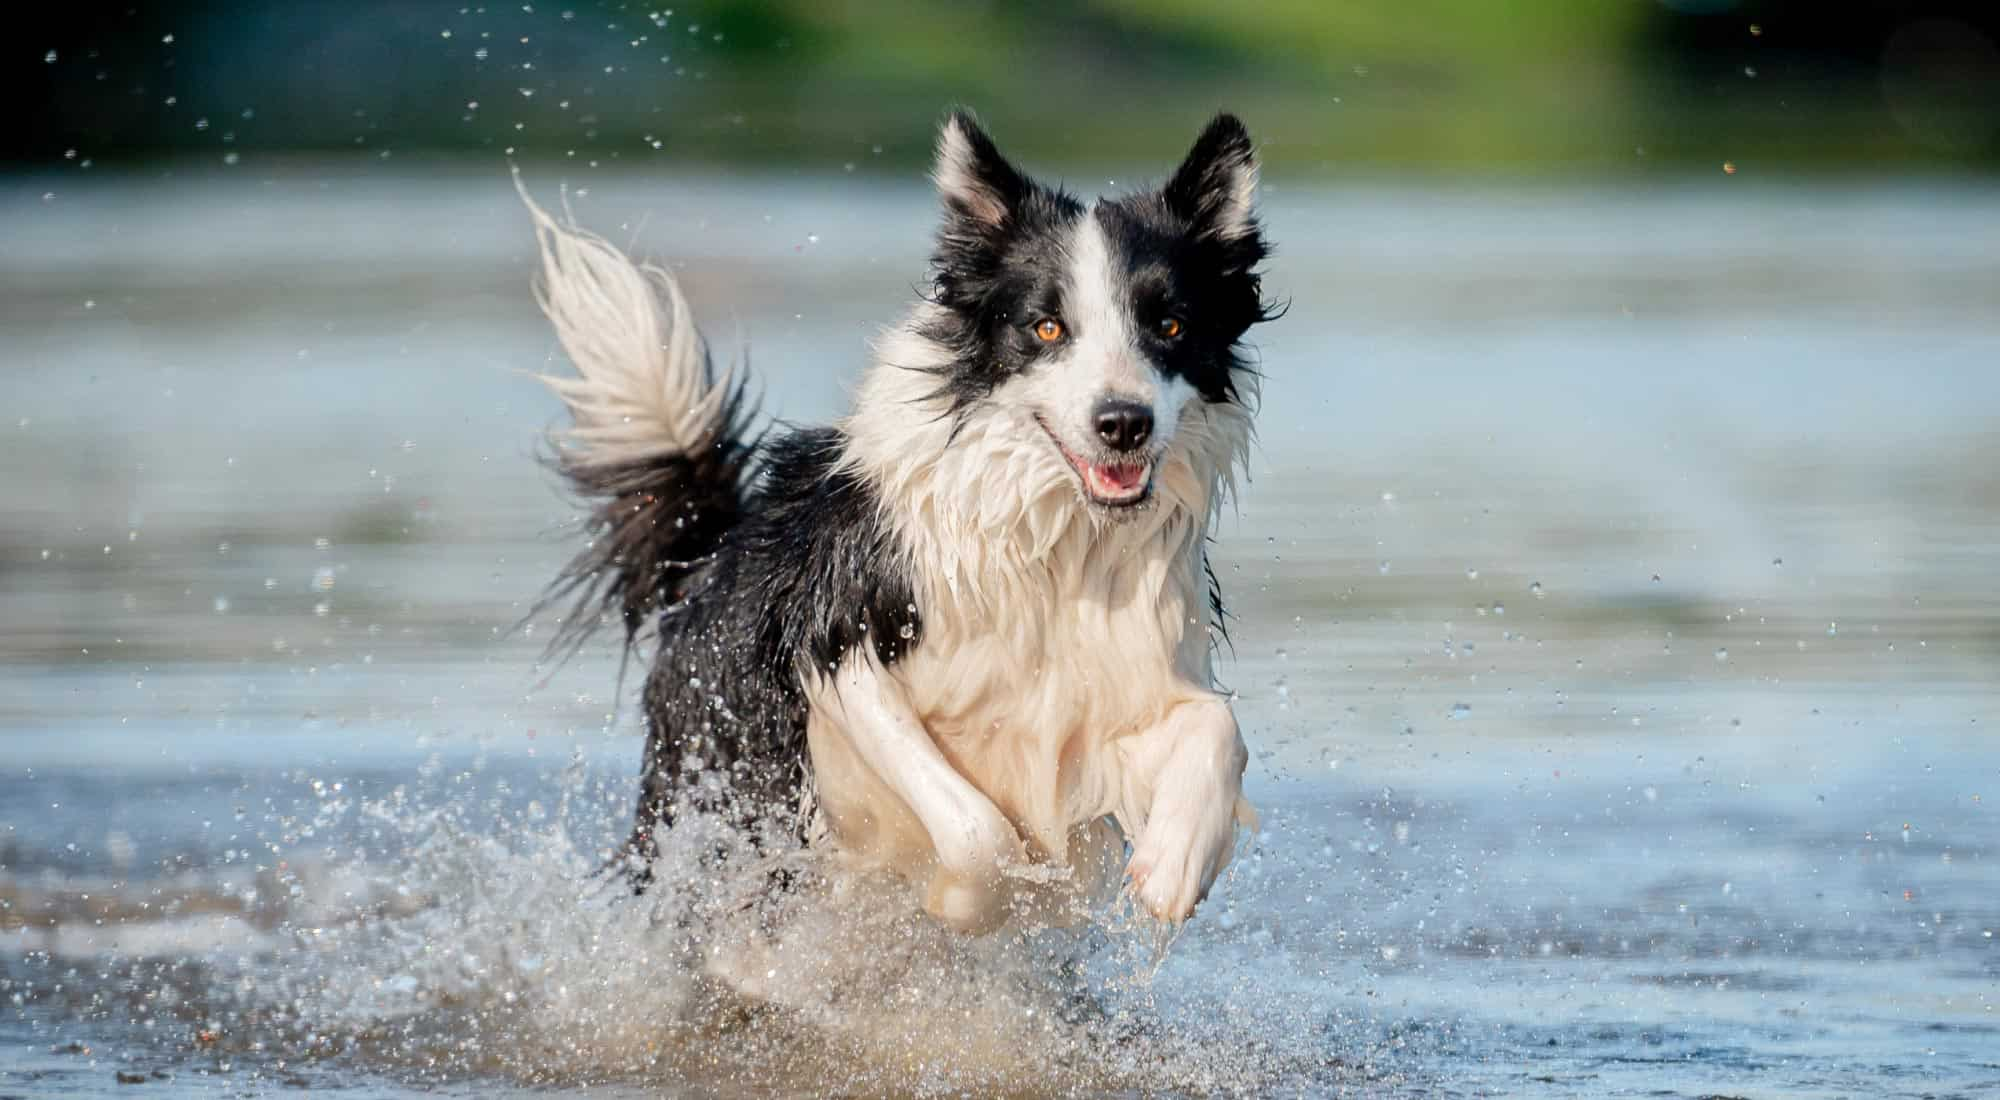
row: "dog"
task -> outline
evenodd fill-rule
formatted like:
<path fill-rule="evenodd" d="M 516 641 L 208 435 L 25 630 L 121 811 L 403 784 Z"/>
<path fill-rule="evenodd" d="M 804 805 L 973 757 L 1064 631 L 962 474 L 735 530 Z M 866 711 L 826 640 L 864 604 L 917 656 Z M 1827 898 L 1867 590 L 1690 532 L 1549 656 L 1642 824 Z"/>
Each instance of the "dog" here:
<path fill-rule="evenodd" d="M 943 206 L 927 293 L 877 341 L 848 416 L 829 427 L 749 429 L 755 414 L 739 371 L 718 373 L 674 278 L 529 203 L 541 256 L 536 295 L 576 373 L 546 378 L 571 416 L 551 460 L 586 508 L 590 541 L 550 587 L 542 605 L 571 604 L 552 646 L 572 652 L 599 624 L 622 623 L 627 656 L 649 634 L 657 647 L 643 693 L 647 734 L 637 818 L 624 862 L 643 888 L 663 830 L 686 812 L 720 813 L 746 825 L 791 812 L 847 866 L 894 871 L 938 920 L 971 934 L 1088 908 L 1123 889 L 1150 916 L 1176 925 L 1192 916 L 1256 817 L 1241 791 L 1248 750 L 1211 666 L 1225 611 L 1206 553 L 1211 529 L 1245 466 L 1260 382 L 1243 339 L 1277 312 L 1263 296 L 1259 268 L 1269 252 L 1255 207 L 1259 162 L 1242 122 L 1217 115 L 1164 186 L 1089 203 L 1022 174 L 966 111 L 941 122 L 932 174 Z"/>

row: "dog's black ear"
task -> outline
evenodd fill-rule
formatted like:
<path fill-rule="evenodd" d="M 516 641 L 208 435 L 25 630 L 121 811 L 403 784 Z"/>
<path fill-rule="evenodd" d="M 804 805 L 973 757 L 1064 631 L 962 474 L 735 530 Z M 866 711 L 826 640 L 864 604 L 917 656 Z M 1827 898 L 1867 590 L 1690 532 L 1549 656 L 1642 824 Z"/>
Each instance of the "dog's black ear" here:
<path fill-rule="evenodd" d="M 1259 168 L 1249 133 L 1239 119 L 1227 113 L 1217 115 L 1205 128 L 1163 192 L 1168 208 L 1191 224 L 1193 233 L 1226 244 L 1257 242 L 1259 231 L 1254 210 Z"/>
<path fill-rule="evenodd" d="M 1031 188 L 1030 182 L 999 151 L 971 114 L 962 108 L 949 113 L 939 131 L 933 176 L 950 220 L 961 222 L 983 235 L 1005 227 Z"/>

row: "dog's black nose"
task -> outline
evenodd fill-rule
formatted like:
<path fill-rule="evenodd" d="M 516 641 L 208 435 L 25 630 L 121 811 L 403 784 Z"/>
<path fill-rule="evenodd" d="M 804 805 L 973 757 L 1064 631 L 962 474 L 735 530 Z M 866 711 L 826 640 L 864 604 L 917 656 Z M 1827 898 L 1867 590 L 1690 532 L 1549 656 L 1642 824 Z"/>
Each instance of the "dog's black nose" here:
<path fill-rule="evenodd" d="M 1120 451 L 1131 451 L 1142 447 L 1149 439 L 1153 426 L 1153 416 L 1150 407 L 1128 400 L 1109 399 L 1098 403 L 1094 413 L 1094 425 L 1099 436 L 1108 447 Z"/>

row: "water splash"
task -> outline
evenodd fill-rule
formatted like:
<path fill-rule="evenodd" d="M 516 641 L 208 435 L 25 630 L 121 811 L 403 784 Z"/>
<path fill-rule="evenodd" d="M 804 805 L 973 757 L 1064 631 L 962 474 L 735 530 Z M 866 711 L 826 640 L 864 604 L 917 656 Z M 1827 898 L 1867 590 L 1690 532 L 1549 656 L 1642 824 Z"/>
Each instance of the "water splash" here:
<path fill-rule="evenodd" d="M 1334 1056 L 1345 1043 L 1320 996 L 1271 990 L 1266 969 L 1221 951 L 1190 960 L 1163 928 L 1119 909 L 1080 929 L 1032 929 L 976 939 L 950 932 L 915 910 L 900 883 L 836 871 L 775 827 L 752 837 L 716 818 L 687 815 L 665 834 L 652 888 L 640 897 L 603 869 L 630 784 L 572 766 L 558 778 L 552 805 L 545 785 L 430 764 L 421 782 L 361 798 L 353 785 L 305 781 L 310 812 L 271 822 L 278 848 L 295 851 L 324 844 L 342 855 L 292 862 L 260 879 L 236 926 L 256 933 L 219 938 L 177 981 L 173 1025 L 148 1031 L 184 1067 L 189 1059 L 282 1078 L 311 1070 L 350 1083 L 358 1072 L 429 1086 L 490 1081 L 530 1087 L 599 1085 L 734 1094 L 1256 1094 L 1378 1073 Z"/>

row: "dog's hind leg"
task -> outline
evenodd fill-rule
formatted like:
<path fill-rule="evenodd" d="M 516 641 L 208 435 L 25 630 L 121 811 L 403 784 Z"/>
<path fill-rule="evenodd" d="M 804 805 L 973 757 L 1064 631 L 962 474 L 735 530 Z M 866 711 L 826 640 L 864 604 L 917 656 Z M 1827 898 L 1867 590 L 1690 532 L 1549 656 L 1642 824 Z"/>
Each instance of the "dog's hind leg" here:
<path fill-rule="evenodd" d="M 633 827 L 618 860 L 636 891 L 642 892 L 655 880 L 654 866 L 661 852 L 660 840 L 682 814 L 692 813 L 724 822 L 761 857 L 787 850 L 806 839 L 802 802 L 809 787 L 802 742 L 795 748 L 765 744 L 731 722 L 710 719 L 706 726 L 698 725 L 680 704 L 661 690 L 661 683 L 675 678 L 657 671 L 650 679 L 646 697 L 649 732 L 641 768 L 640 791 Z M 720 862 L 730 857 L 720 846 L 710 858 Z M 692 735 L 680 733 L 683 723 L 700 731 Z"/>

